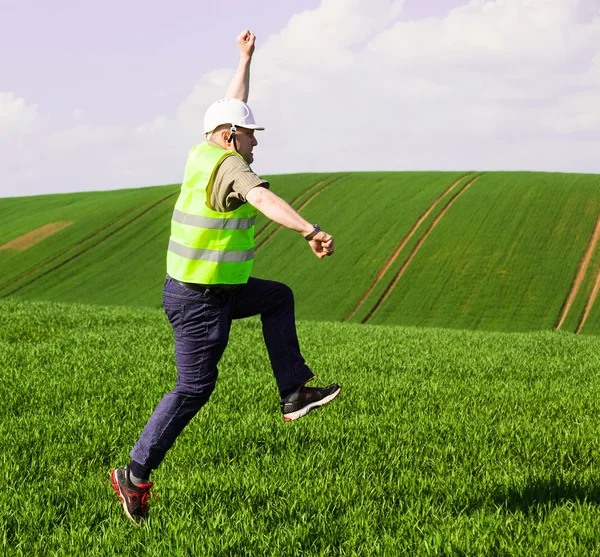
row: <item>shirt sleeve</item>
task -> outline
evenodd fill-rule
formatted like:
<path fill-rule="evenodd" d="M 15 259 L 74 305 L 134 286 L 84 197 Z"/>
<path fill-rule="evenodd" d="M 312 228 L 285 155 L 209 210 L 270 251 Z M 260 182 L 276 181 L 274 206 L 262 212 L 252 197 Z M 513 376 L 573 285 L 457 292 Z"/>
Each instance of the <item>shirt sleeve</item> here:
<path fill-rule="evenodd" d="M 242 204 L 246 202 L 247 193 L 253 188 L 258 186 L 270 188 L 269 182 L 263 179 L 254 173 L 248 164 L 240 156 L 235 155 L 226 157 L 218 169 L 211 195 L 211 204 L 213 209 L 222 212 L 235 210 Z"/>

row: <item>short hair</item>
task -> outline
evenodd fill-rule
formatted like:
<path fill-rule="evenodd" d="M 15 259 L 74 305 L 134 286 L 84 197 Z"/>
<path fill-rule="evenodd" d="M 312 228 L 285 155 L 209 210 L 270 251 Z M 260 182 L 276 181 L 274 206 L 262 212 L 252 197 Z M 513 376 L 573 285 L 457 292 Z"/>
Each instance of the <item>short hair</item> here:
<path fill-rule="evenodd" d="M 211 132 L 210 133 L 209 139 L 212 139 L 223 130 L 230 130 L 231 126 L 231 124 L 227 123 L 226 124 L 222 124 L 218 126 Z"/>

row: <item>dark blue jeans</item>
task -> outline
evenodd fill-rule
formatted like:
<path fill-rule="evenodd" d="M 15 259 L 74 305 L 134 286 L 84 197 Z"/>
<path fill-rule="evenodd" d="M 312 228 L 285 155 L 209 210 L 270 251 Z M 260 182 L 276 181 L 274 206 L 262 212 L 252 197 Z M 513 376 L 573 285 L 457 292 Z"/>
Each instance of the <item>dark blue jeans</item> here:
<path fill-rule="evenodd" d="M 217 365 L 227 345 L 232 320 L 261 314 L 263 335 L 275 377 L 280 393 L 300 385 L 311 379 L 313 375 L 301 356 L 295 325 L 293 292 L 283 283 L 252 278 L 246 283 L 219 297 L 200 293 L 177 283 L 167 276 L 163 297 L 163 305 L 174 332 L 176 361 L 178 373 L 175 389 L 165 395 L 159 403 L 130 454 L 132 459 L 143 466 L 153 469 L 157 468 L 167 452 L 183 429 L 209 398 L 215 387 L 218 374 Z"/>

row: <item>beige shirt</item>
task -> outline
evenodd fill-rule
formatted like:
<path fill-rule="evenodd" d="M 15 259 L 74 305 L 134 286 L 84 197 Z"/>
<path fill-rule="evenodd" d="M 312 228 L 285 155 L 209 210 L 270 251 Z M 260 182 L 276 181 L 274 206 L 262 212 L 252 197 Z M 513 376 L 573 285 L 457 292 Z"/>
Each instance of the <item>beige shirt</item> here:
<path fill-rule="evenodd" d="M 269 188 L 271 184 L 255 174 L 245 160 L 238 156 L 227 156 L 218 169 L 216 174 L 209 201 L 211 209 L 220 212 L 225 212 L 232 211 L 240 207 L 246 200 L 247 193 L 253 188 L 259 186 Z"/>

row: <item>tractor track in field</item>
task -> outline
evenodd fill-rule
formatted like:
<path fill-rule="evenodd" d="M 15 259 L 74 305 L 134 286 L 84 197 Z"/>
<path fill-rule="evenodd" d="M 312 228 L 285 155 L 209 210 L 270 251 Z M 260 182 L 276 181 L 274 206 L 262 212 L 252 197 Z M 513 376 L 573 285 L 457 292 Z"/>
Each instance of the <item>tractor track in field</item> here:
<path fill-rule="evenodd" d="M 339 178 L 334 178 L 320 189 L 314 193 L 299 207 L 294 209 L 299 213 L 316 197 L 323 192 L 329 189 Z M 263 246 L 272 239 L 277 232 L 283 228 L 283 225 L 277 225 L 277 227 L 270 233 L 261 242 L 257 244 L 255 249 L 257 250 Z M 323 180 L 313 186 L 308 190 L 301 195 L 296 198 L 293 203 L 304 196 L 308 194 L 325 181 Z"/>
<path fill-rule="evenodd" d="M 433 221 L 411 251 L 408 257 L 396 274 L 379 299 L 369 313 L 361 322 L 362 324 L 367 323 L 389 296 L 404 273 L 404 272 L 432 231 L 454 203 L 465 191 L 483 175 L 479 174 L 467 182 L 459 191 L 454 194 L 437 217 Z"/>
<path fill-rule="evenodd" d="M 406 245 L 414 235 L 423 222 L 431 213 L 442 199 L 468 176 L 465 174 L 455 181 L 438 196 L 434 200 L 430 206 L 421 215 L 409 231 L 402 240 L 393 253 L 378 271 L 374 281 L 360 299 L 352 311 L 343 320 L 348 321 L 353 317 L 380 282 L 385 274 L 397 258 Z"/>
<path fill-rule="evenodd" d="M 595 283 L 591 294 L 589 298 L 583 313 L 578 322 L 575 332 L 575 334 L 579 334 L 588 317 L 600 289 L 600 271 L 597 275 Z"/>
<path fill-rule="evenodd" d="M 91 245 L 58 264 L 36 276 L 30 281 L 20 285 L 8 295 L 12 294 L 24 287 L 34 283 L 34 282 L 86 253 L 93 248 L 98 246 L 118 232 L 122 230 L 139 219 L 159 205 L 165 202 L 172 197 L 179 194 L 179 192 L 175 192 L 161 199 L 145 209 L 142 213 L 133 218 L 111 232 L 97 242 Z M 137 208 L 129 211 L 113 222 L 87 237 L 75 245 L 46 261 L 42 264 L 0 287 L 0 291 L 6 290 L 11 286 L 32 275 L 58 259 L 65 256 L 87 242 L 92 240 L 104 231 L 125 219 L 137 210 Z"/>
<path fill-rule="evenodd" d="M 561 309 L 561 313 L 554 329 L 560 330 L 570 310 L 579 291 L 595 249 L 600 238 L 600 213 L 596 221 L 595 227 L 588 242 L 584 256 L 571 286 L 567 297 Z M 584 312 L 580 318 L 575 333 L 578 333 L 585 322 L 598 292 L 600 275 L 596 278 L 596 283 L 585 308 Z"/>
<path fill-rule="evenodd" d="M 301 193 L 293 200 L 289 204 L 293 207 L 298 201 L 311 192 L 315 189 L 322 185 L 325 180 L 320 180 Z M 272 227 L 274 221 L 269 221 L 265 226 L 255 233 L 255 241 L 260 236 L 268 229 Z"/>
<path fill-rule="evenodd" d="M 4 290 L 42 269 L 56 260 L 66 255 L 76 249 L 83 244 L 89 241 L 107 229 L 126 218 L 137 209 L 132 209 L 124 214 L 115 221 L 88 236 L 75 245 L 70 247 L 23 274 L 8 282 L 0 286 L 0 291 Z"/>

